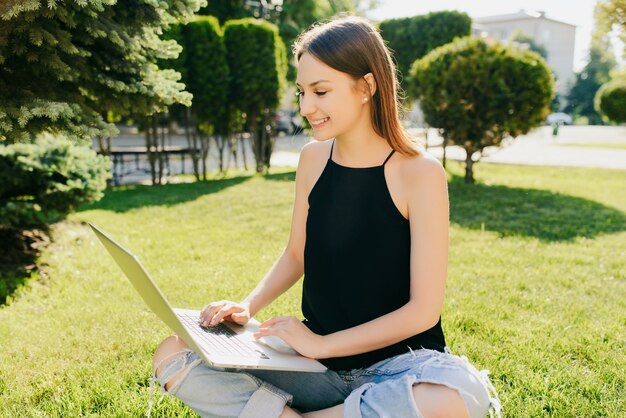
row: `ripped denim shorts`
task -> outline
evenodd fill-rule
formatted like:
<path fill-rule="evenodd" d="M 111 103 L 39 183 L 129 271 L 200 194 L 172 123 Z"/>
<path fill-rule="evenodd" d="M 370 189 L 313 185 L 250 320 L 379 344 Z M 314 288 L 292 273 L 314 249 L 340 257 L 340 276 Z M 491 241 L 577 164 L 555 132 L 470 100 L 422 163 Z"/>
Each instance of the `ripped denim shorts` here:
<path fill-rule="evenodd" d="M 465 357 L 452 354 L 447 348 L 445 353 L 426 349 L 412 350 L 378 362 L 368 367 L 343 371 L 328 370 L 323 373 L 316 373 L 212 367 L 206 364 L 192 351 L 188 349 L 163 360 L 164 366 L 158 378 L 153 374 L 153 382 L 159 382 L 161 391 L 165 393 L 165 386 L 175 374 L 177 379 L 174 385 L 170 386 L 168 392 L 179 399 L 203 417 L 229 417 L 254 418 L 279 417 L 286 404 L 300 413 L 328 408 L 343 403 L 344 407 L 343 414 L 344 418 L 375 418 L 383 417 L 422 418 L 415 404 L 411 388 L 417 383 L 428 383 L 444 385 L 458 391 L 465 404 L 471 418 L 483 418 L 489 415 L 500 416 L 501 408 L 496 392 L 488 376 L 489 370 L 478 371 Z M 148 407 L 152 408 L 152 393 Z"/>

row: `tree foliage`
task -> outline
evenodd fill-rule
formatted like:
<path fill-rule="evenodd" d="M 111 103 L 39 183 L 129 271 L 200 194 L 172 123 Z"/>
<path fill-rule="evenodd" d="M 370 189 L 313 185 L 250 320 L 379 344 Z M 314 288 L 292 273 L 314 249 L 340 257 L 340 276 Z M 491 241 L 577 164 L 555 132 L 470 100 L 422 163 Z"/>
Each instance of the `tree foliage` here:
<path fill-rule="evenodd" d="M 602 3 L 598 2 L 594 12 L 595 25 L 592 37 L 587 63 L 583 69 L 576 75 L 574 83 L 567 96 L 567 104 L 564 110 L 576 117 L 586 117 L 589 124 L 603 124 L 602 118 L 595 108 L 594 101 L 599 88 L 610 80 L 610 73 L 616 66 L 616 61 L 611 48 L 610 40 L 608 34 L 609 29 L 604 22 Z"/>
<path fill-rule="evenodd" d="M 607 33 L 614 29 L 616 29 L 624 47 L 624 52 L 626 57 L 626 0 L 599 0 L 596 7 L 596 24 L 600 30 Z"/>
<path fill-rule="evenodd" d="M 284 2 L 282 11 L 280 14 L 276 23 L 279 28 L 279 32 L 287 48 L 287 57 L 289 64 L 287 78 L 291 81 L 295 81 L 296 75 L 296 67 L 292 64 L 293 60 L 291 47 L 299 34 L 315 22 L 329 17 L 327 9 L 319 6 L 319 2 L 315 0 L 294 0 L 296 1 Z"/>
<path fill-rule="evenodd" d="M 224 129 L 228 99 L 228 91 L 230 75 L 225 45 L 223 39 L 223 32 L 216 18 L 209 16 L 200 16 L 183 27 L 183 35 L 186 52 L 186 71 L 188 71 L 188 91 L 193 94 L 193 105 L 192 110 L 198 124 L 208 124 L 211 130 L 218 129 Z"/>
<path fill-rule="evenodd" d="M 248 126 L 253 135 L 253 146 L 257 163 L 257 171 L 261 172 L 269 167 L 269 160 L 273 146 L 273 140 L 269 134 L 269 127 L 272 113 L 280 103 L 286 82 L 287 61 L 285 46 L 279 35 L 277 27 L 268 22 L 247 18 L 227 22 L 224 28 L 224 37 L 231 74 L 230 101 L 234 106 L 246 114 Z"/>
<path fill-rule="evenodd" d="M 31 140 L 41 131 L 62 132 L 85 139 L 98 135 L 109 136 L 117 132 L 114 126 L 104 121 L 100 115 L 108 110 L 124 115 L 132 111 L 147 114 L 162 110 L 168 105 L 175 103 L 190 104 L 191 96 L 178 81 L 180 75 L 171 69 L 160 70 L 156 60 L 176 57 L 180 50 L 175 42 L 158 39 L 162 29 L 173 22 L 188 18 L 203 4 L 204 0 L 131 0 L 118 2 L 111 0 L 71 1 L 64 2 L 32 0 L 24 1 L 11 0 L 0 3 L 0 128 L 0 142 L 22 142 Z"/>
<path fill-rule="evenodd" d="M 576 74 L 575 81 L 567 96 L 567 104 L 564 110 L 576 117 L 582 116 L 587 118 L 589 124 L 602 124 L 602 120 L 599 114 L 594 107 L 594 99 L 599 89 L 602 85 L 610 80 L 610 72 L 615 66 L 615 61 L 613 57 L 604 46 L 593 44 L 590 49 L 588 62 L 582 70 L 582 71 Z"/>
<path fill-rule="evenodd" d="M 414 61 L 422 57 L 435 48 L 451 42 L 454 38 L 466 36 L 471 33 L 471 19 L 466 13 L 454 11 L 443 11 L 405 18 L 384 20 L 380 24 L 381 35 L 387 41 L 388 45 L 393 52 L 402 81 L 403 88 L 407 90 L 409 84 L 410 68 Z"/>
<path fill-rule="evenodd" d="M 183 27 L 183 43 L 186 54 L 185 68 L 188 75 L 188 91 L 192 93 L 194 97 L 190 111 L 191 117 L 187 123 L 191 125 L 193 149 L 200 143 L 200 160 L 202 164 L 202 174 L 205 181 L 207 177 L 206 159 L 209 151 L 210 135 L 215 134 L 228 134 L 231 108 L 228 98 L 230 79 L 230 73 L 222 30 L 217 19 L 211 16 L 200 16 Z M 197 166 L 194 171 L 199 175 Z M 195 140 L 198 135 L 199 141 Z"/>
<path fill-rule="evenodd" d="M 226 21 L 244 18 L 248 17 L 252 17 L 251 9 L 246 6 L 246 0 L 209 0 L 207 5 L 201 8 L 198 13 L 199 15 L 212 16 L 216 17 L 222 26 Z"/>
<path fill-rule="evenodd" d="M 0 229 L 12 229 L 45 228 L 47 224 L 63 219 L 67 214 L 83 204 L 98 200 L 102 197 L 110 171 L 111 160 L 84 146 L 73 145 L 69 140 L 45 137 L 34 144 L 14 144 L 0 147 L 0 178 L 4 179 L 0 186 Z"/>
<path fill-rule="evenodd" d="M 436 49 L 415 63 L 411 70 L 412 80 L 411 85 L 412 95 L 418 98 L 428 124 L 440 129 L 447 143 L 459 145 L 466 150 L 466 182 L 473 182 L 473 155 L 488 146 L 497 145 L 507 136 L 514 137 L 526 133 L 532 128 L 541 124 L 549 112 L 549 104 L 554 94 L 554 81 L 548 66 L 539 55 L 531 51 L 505 46 L 499 43 L 491 45 L 477 37 L 465 37 Z"/>
<path fill-rule="evenodd" d="M 267 2 L 272 11 L 261 17 L 278 26 L 280 35 L 287 47 L 287 60 L 291 64 L 293 60 L 291 52 L 291 46 L 299 34 L 315 22 L 324 20 L 340 13 L 361 14 L 377 6 L 379 0 L 288 0 L 282 2 L 281 6 L 272 5 L 272 1 Z M 222 25 L 227 21 L 250 17 L 258 17 L 258 8 L 251 7 L 249 3 L 243 0 L 224 0 L 220 1 L 209 1 L 208 5 L 200 10 L 199 14 L 216 16 Z M 289 65 L 287 78 L 292 82 L 296 76 L 295 65 Z"/>
<path fill-rule="evenodd" d="M 626 123 L 626 78 L 621 78 L 616 78 L 601 86 L 596 95 L 595 100 L 595 107 L 596 111 L 603 114 L 612 121 L 618 123 Z"/>

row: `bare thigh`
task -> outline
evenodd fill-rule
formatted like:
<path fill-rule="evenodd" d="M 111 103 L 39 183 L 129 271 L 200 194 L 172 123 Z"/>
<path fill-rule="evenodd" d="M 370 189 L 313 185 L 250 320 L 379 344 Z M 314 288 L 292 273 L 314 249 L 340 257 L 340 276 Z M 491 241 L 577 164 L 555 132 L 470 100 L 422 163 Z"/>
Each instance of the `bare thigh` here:
<path fill-rule="evenodd" d="M 458 391 L 444 385 L 427 383 L 419 383 L 413 386 L 413 395 L 417 408 L 425 418 L 446 417 L 463 418 L 467 418 L 469 414 L 462 398 Z"/>
<path fill-rule="evenodd" d="M 413 396 L 418 410 L 424 418 L 440 418 L 444 417 L 455 418 L 468 418 L 468 412 L 463 400 L 457 391 L 444 385 L 425 383 L 420 383 L 413 386 Z M 302 416 L 306 418 L 341 418 L 343 415 L 343 404 L 329 408 L 303 414 Z"/>

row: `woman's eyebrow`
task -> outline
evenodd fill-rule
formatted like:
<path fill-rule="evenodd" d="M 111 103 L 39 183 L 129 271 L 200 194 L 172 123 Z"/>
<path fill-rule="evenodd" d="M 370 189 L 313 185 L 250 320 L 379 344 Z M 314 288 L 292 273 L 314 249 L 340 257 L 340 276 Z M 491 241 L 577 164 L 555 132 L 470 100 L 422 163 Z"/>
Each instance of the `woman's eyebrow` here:
<path fill-rule="evenodd" d="M 309 84 L 309 87 L 312 87 L 320 83 L 325 82 L 332 82 L 329 80 L 318 80 Z M 300 87 L 302 86 L 300 84 L 296 82 L 296 85 Z"/>

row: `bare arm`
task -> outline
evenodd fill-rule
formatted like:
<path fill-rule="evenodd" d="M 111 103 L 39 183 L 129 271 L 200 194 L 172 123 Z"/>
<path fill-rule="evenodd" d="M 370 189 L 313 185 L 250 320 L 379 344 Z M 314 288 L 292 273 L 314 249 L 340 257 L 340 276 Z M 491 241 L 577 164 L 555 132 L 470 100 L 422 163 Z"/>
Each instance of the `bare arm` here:
<path fill-rule="evenodd" d="M 295 256 L 285 249 L 279 258 L 261 281 L 255 288 L 241 303 L 249 306 L 250 315 L 253 316 L 269 304 L 296 283 L 303 273 L 303 265 Z"/>
<path fill-rule="evenodd" d="M 200 315 L 201 324 L 214 325 L 223 320 L 231 320 L 240 324 L 245 324 L 252 317 L 296 283 L 302 277 L 304 270 L 304 252 L 306 229 L 306 221 L 308 210 L 308 190 L 312 172 L 321 173 L 324 161 L 316 156 L 321 148 L 313 149 L 314 142 L 306 145 L 301 152 L 296 177 L 296 188 L 290 237 L 287 246 L 279 258 L 269 271 L 250 294 L 240 304 L 224 300 L 211 303 L 203 308 Z"/>
<path fill-rule="evenodd" d="M 308 208 L 307 196 L 308 192 L 307 180 L 310 163 L 310 150 L 308 145 L 301 151 L 296 177 L 296 187 L 290 237 L 286 248 L 280 257 L 258 285 L 242 302 L 248 304 L 251 316 L 253 316 L 286 291 L 302 277 L 304 270 L 304 250 L 306 230 L 306 219 Z"/>

